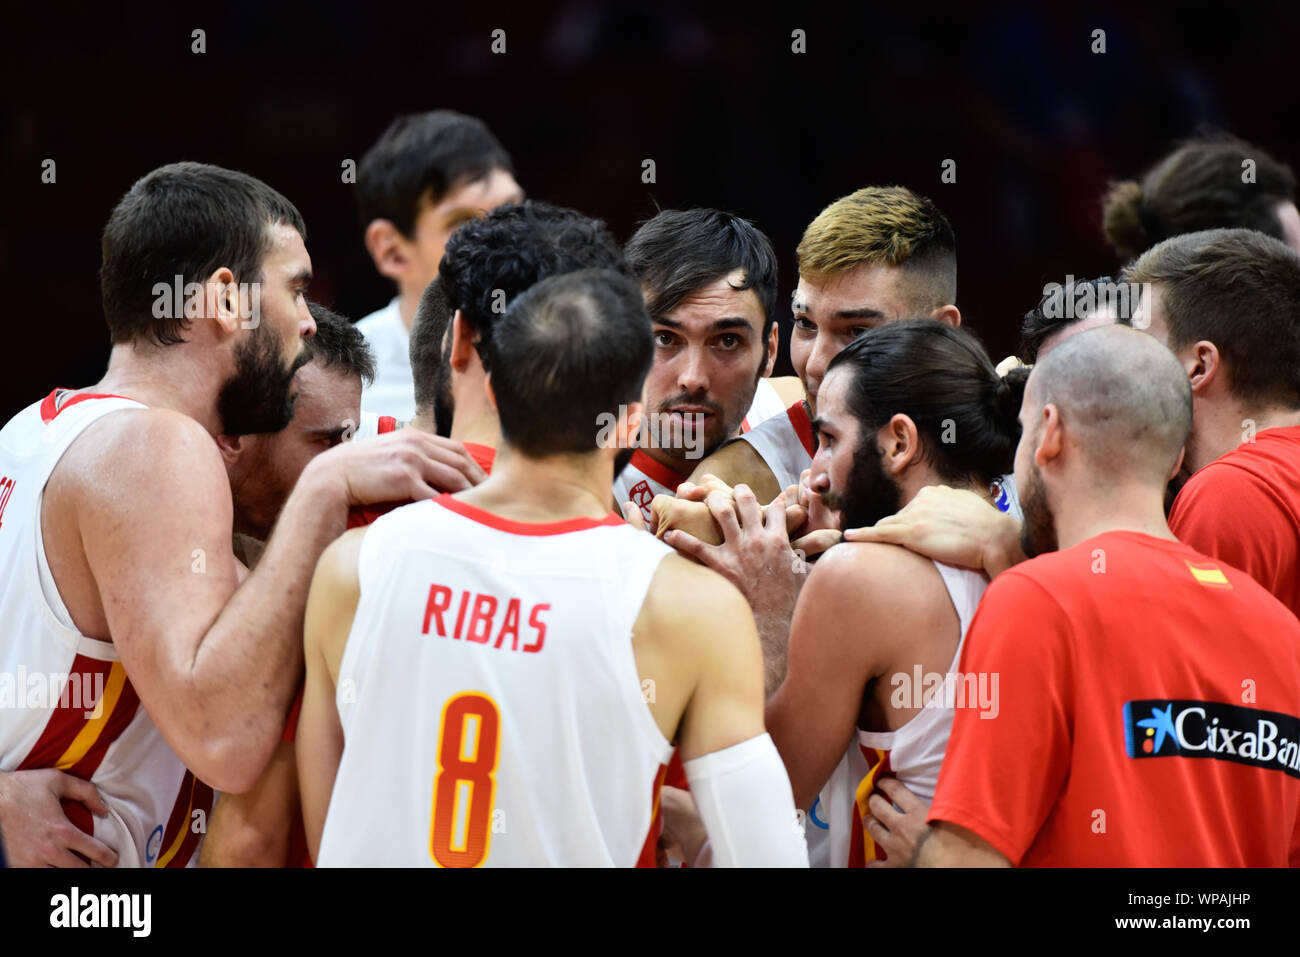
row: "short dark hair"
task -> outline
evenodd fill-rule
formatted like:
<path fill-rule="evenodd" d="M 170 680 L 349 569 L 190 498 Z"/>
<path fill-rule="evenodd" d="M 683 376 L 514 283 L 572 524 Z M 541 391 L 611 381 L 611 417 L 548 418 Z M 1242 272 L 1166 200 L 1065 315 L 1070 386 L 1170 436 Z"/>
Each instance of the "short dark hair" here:
<path fill-rule="evenodd" d="M 752 289 L 760 302 L 764 317 L 761 333 L 765 340 L 776 318 L 777 279 L 778 265 L 770 240 L 748 220 L 714 209 L 699 208 L 687 210 L 664 210 L 641 225 L 625 246 L 624 253 L 633 272 L 645 288 L 648 312 L 653 318 L 667 315 L 692 293 L 740 268 L 745 271 L 745 279 L 737 290 Z"/>
<path fill-rule="evenodd" d="M 441 385 L 443 341 L 454 310 L 450 307 L 440 274 L 431 281 L 422 294 L 415 311 L 409 342 L 409 354 L 413 375 L 415 404 L 417 411 L 432 410 Z"/>
<path fill-rule="evenodd" d="M 1123 271 L 1128 282 L 1157 284 L 1169 331 L 1167 346 L 1174 351 L 1199 340 L 1213 341 L 1223 358 L 1233 394 L 1247 401 L 1276 402 L 1293 409 L 1300 408 L 1300 255 L 1283 243 L 1251 229 L 1217 229 L 1175 236 L 1154 246 Z"/>
<path fill-rule="evenodd" d="M 450 305 L 461 312 L 480 337 L 480 356 L 486 355 L 482 347 L 493 338 L 492 326 L 513 300 L 531 286 L 550 276 L 589 268 L 608 269 L 632 276 L 619 246 L 601 220 L 593 219 L 573 210 L 530 199 L 521 204 L 508 204 L 462 226 L 449 239 L 439 270 Z"/>
<path fill-rule="evenodd" d="M 456 187 L 481 180 L 497 169 L 514 174 L 511 157 L 483 121 L 448 109 L 398 116 L 364 155 L 357 169 L 357 198 L 362 229 L 375 219 L 389 219 L 403 235 L 412 238 L 421 198 L 428 190 L 435 204 Z"/>
<path fill-rule="evenodd" d="M 1187 140 L 1147 171 L 1140 181 L 1113 182 L 1102 200 L 1103 230 L 1109 242 L 1125 260 L 1134 258 L 1153 245 L 1175 235 L 1217 228 L 1250 228 L 1280 240 L 1285 238 L 1276 209 L 1278 203 L 1294 199 L 1296 183 L 1292 170 L 1259 147 L 1220 132 Z M 1247 159 L 1254 162 L 1254 181 L 1243 181 L 1243 164 Z"/>
<path fill-rule="evenodd" d="M 369 386 L 374 380 L 376 370 L 374 353 L 361 332 L 350 320 L 320 304 L 308 301 L 308 309 L 317 326 L 315 335 L 304 341 L 313 361 L 319 361 L 324 368 L 336 368 L 345 374 L 360 377 L 364 386 Z"/>
<path fill-rule="evenodd" d="M 1137 303 L 1132 300 L 1127 286 L 1122 287 L 1110 275 L 1091 279 L 1067 279 L 1066 283 L 1056 284 L 1045 291 L 1038 304 L 1024 315 L 1017 355 L 1022 362 L 1031 365 L 1035 363 L 1043 342 L 1052 335 L 1088 317 L 1097 306 L 1107 304 L 1115 305 L 1118 324 L 1129 325 Z"/>
<path fill-rule="evenodd" d="M 651 326 L 637 282 L 624 272 L 606 269 L 584 269 L 550 277 L 538 283 L 514 301 L 500 321 L 500 332 L 490 347 L 493 370 L 491 381 L 497 404 L 503 440 L 530 459 L 559 454 L 582 454 L 596 451 L 603 422 L 611 415 L 617 418 L 621 406 L 640 401 L 644 381 L 654 359 Z"/>
<path fill-rule="evenodd" d="M 867 331 L 843 349 L 829 364 L 828 372 L 842 366 L 852 368 L 852 383 L 848 392 L 848 406 L 860 425 L 860 441 L 866 441 L 895 414 L 905 414 L 913 420 L 920 435 L 925 458 L 944 481 L 961 481 L 973 475 L 988 484 L 1012 470 L 1020 435 L 1019 414 L 1029 370 L 1022 366 L 1001 377 L 980 342 L 968 331 L 927 317 L 887 323 Z"/>
<path fill-rule="evenodd" d="M 116 205 L 102 233 L 101 299 L 112 343 L 151 342 L 163 346 L 183 342 L 188 323 L 178 302 L 158 317 L 156 285 L 172 289 L 178 275 L 183 286 L 204 281 L 218 268 L 229 267 L 237 284 L 261 281 L 263 261 L 270 245 L 269 226 L 288 224 L 306 240 L 306 227 L 298 210 L 288 199 L 258 179 L 243 173 L 196 162 L 180 162 L 157 168 L 136 181 Z"/>

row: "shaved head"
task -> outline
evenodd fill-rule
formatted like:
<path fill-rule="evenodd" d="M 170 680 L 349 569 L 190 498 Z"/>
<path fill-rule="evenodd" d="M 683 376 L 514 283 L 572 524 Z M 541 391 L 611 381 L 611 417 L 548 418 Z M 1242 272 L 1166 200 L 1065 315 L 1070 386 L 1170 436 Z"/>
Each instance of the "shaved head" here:
<path fill-rule="evenodd" d="M 1156 339 L 1125 326 L 1109 325 L 1074 334 L 1043 357 L 1030 376 L 1025 399 L 1025 427 L 1034 429 L 1046 404 L 1057 406 L 1065 429 L 1092 468 L 1114 476 L 1166 482 L 1187 439 L 1193 419 L 1189 378 L 1173 354 Z"/>

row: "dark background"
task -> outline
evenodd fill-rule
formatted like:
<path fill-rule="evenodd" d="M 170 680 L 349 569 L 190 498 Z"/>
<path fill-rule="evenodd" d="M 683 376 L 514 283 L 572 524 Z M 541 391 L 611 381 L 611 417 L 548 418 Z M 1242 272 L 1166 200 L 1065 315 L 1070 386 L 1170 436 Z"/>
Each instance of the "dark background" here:
<path fill-rule="evenodd" d="M 959 12 L 921 4 L 860 4 L 820 11 L 806 4 L 699 9 L 685 2 L 403 4 L 325 0 L 305 8 L 242 1 L 221 6 L 47 4 L 5 9 L 0 249 L 4 332 L 0 347 L 0 422 L 57 386 L 86 386 L 101 377 L 109 353 L 97 282 L 100 231 L 113 206 L 136 178 L 164 163 L 188 158 L 246 170 L 284 192 L 303 211 L 316 275 L 310 295 L 356 319 L 385 303 L 393 293 L 370 267 L 341 163 L 362 155 L 396 113 L 448 107 L 484 117 L 510 151 L 526 192 L 604 218 L 621 240 L 658 207 L 715 206 L 750 217 L 771 236 L 781 260 L 783 303 L 794 285 L 793 250 L 806 223 L 829 202 L 863 185 L 900 183 L 935 199 L 959 237 L 959 306 L 996 358 L 1013 351 L 1020 318 L 1051 280 L 1113 272 L 1118 264 L 1100 234 L 1099 200 L 1109 179 L 1135 176 L 1179 139 L 1204 126 L 1227 128 L 1293 163 L 1297 158 L 1295 61 L 1300 50 L 1300 4 L 1273 10 L 1231 5 L 1145 10 L 1101 3 L 1070 10 L 994 4 Z M 489 52 L 495 28 L 506 30 L 507 53 Z M 41 184 L 41 162 L 57 162 L 57 183 Z M 957 160 L 957 183 L 941 183 L 941 163 Z M 207 53 L 190 52 L 194 28 L 206 30 Z M 807 53 L 790 52 L 794 28 L 806 30 Z M 1092 30 L 1106 30 L 1106 54 L 1092 54 Z M 657 162 L 657 183 L 640 181 L 645 158 Z"/>

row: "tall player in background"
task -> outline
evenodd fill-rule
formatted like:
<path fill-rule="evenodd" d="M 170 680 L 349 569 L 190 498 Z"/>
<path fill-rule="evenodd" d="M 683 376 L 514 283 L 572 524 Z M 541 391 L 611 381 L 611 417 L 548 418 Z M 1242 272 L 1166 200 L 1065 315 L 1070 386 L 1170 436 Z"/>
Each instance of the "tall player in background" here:
<path fill-rule="evenodd" d="M 256 783 L 274 749 L 301 663 L 298 633 L 311 568 L 323 547 L 343 530 L 348 505 L 432 493 L 435 480 L 452 478 L 426 437 L 416 435 L 331 450 L 310 462 L 290 495 L 262 562 L 242 583 L 231 547 L 232 509 L 229 481 L 213 437 L 282 430 L 293 416 L 293 371 L 306 357 L 301 340 L 315 332 L 303 293 L 312 275 L 299 213 L 283 196 L 249 176 L 202 164 L 179 163 L 157 169 L 137 182 L 116 206 L 104 231 L 101 287 L 113 346 L 105 378 L 87 390 L 57 389 L 15 416 L 0 432 L 0 480 L 5 486 L 0 533 L 0 607 L 5 625 L 0 671 L 82 675 L 96 691 L 0 712 L 0 768 L 16 777 L 56 767 L 97 787 L 103 803 L 45 782 L 63 796 L 88 803 L 65 805 L 85 841 L 46 816 L 0 814 L 21 827 L 6 843 L 23 863 L 76 864 L 75 852 L 103 861 L 106 846 L 121 864 L 179 866 L 192 859 L 202 834 L 192 826 L 216 789 L 239 792 Z"/>
<path fill-rule="evenodd" d="M 419 297 L 437 272 L 449 238 L 460 226 L 503 204 L 521 202 L 524 198 L 507 151 L 481 120 L 446 109 L 397 117 L 362 159 L 357 170 L 357 200 L 366 248 L 380 274 L 397 284 L 397 296 L 386 306 L 357 322 L 377 356 L 377 375 L 361 401 L 368 418 L 362 434 L 368 434 L 372 418 L 382 414 L 406 422 L 415 414 L 408 341 Z"/>
<path fill-rule="evenodd" d="M 608 506 L 615 456 L 637 432 L 642 384 L 653 357 L 649 323 L 637 283 L 617 272 L 590 270 L 549 278 L 522 295 L 496 323 L 486 348 L 489 394 L 499 410 L 502 440 L 493 476 L 471 493 L 410 505 L 342 538 L 323 557 L 314 580 L 306 626 L 308 673 L 298 752 L 309 838 L 320 864 L 493 865 L 631 865 L 644 856 L 662 770 L 678 734 L 716 863 L 807 865 L 788 780 L 762 723 L 762 665 L 752 621 L 743 599 L 725 582 L 624 523 Z"/>
<path fill-rule="evenodd" d="M 769 379 L 780 345 L 776 321 L 777 263 L 769 239 L 748 221 L 714 209 L 664 210 L 641 226 L 625 246 L 625 257 L 642 286 L 653 325 L 656 358 L 646 382 L 645 404 L 650 425 L 643 433 L 640 446 L 615 481 L 615 503 L 633 502 L 650 522 L 650 503 L 656 493 L 672 495 L 701 461 L 741 431 L 748 431 L 804 397 L 797 377 Z"/>

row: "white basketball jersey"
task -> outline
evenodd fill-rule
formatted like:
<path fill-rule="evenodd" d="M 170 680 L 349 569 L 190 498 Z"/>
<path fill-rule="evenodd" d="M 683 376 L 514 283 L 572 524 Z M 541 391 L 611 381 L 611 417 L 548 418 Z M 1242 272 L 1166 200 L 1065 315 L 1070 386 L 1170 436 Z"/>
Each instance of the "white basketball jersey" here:
<path fill-rule="evenodd" d="M 119 866 L 182 866 L 195 862 L 214 792 L 185 769 L 142 707 L 112 643 L 79 634 L 54 584 L 45 552 L 40 521 L 42 495 L 50 475 L 69 446 L 92 423 L 116 410 L 144 408 L 139 402 L 115 396 L 74 395 L 58 390 L 14 416 L 0 432 L 0 683 L 0 771 L 55 768 L 90 781 L 100 790 L 111 811 L 105 818 L 94 816 L 82 805 L 69 802 L 63 806 L 72 822 L 119 853 Z"/>
<path fill-rule="evenodd" d="M 891 680 L 893 691 L 923 702 L 922 709 L 897 730 L 884 732 L 857 730 L 856 737 L 820 795 L 821 817 L 828 825 L 828 866 L 858 866 L 877 857 L 874 842 L 862 824 L 869 812 L 867 803 L 879 777 L 892 776 L 927 803 L 933 798 L 956 707 L 978 707 L 978 687 L 963 681 L 958 669 L 965 635 L 989 580 L 978 572 L 935 562 L 959 618 L 960 638 L 946 675 L 928 678 L 918 672 L 904 676 L 904 685 Z"/>
<path fill-rule="evenodd" d="M 631 633 L 654 572 L 671 549 L 616 516 L 541 524 L 510 522 L 446 495 L 393 510 L 369 526 L 358 557 L 360 600 L 339 668 L 336 701 L 345 743 L 322 835 L 318 865 L 475 866 L 632 866 L 646 847 L 662 772 L 673 750 L 650 715 L 632 651 Z"/>
<path fill-rule="evenodd" d="M 684 480 L 671 469 L 658 462 L 643 451 L 635 451 L 626 466 L 615 479 L 613 487 L 615 501 L 619 506 L 631 500 L 638 506 L 647 522 L 651 519 L 650 504 L 656 494 L 675 495 L 678 485 Z M 780 396 L 767 378 L 760 378 L 751 405 L 741 426 L 741 433 L 746 432 L 774 416 L 783 414 L 785 410 Z"/>
<path fill-rule="evenodd" d="M 787 408 L 783 414 L 769 418 L 756 427 L 741 435 L 740 439 L 750 444 L 777 478 L 781 490 L 799 483 L 802 472 L 810 467 L 816 450 L 816 444 L 806 404 L 801 400 Z"/>

